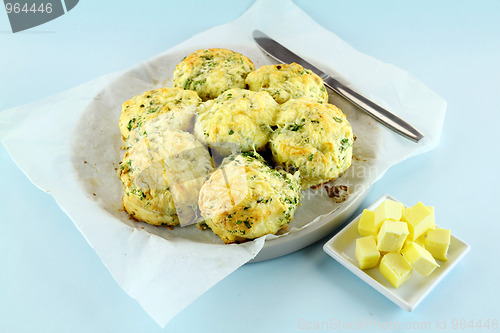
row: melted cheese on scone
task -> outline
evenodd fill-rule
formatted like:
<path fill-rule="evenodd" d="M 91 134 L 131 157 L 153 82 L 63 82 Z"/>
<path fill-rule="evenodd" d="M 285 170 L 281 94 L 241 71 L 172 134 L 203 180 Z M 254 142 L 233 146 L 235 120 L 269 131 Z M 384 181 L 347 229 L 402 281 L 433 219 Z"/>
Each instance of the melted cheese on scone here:
<path fill-rule="evenodd" d="M 289 171 L 300 171 L 302 188 L 304 189 L 330 181 L 335 179 L 351 165 L 352 155 L 353 135 L 351 126 L 342 111 L 332 104 L 324 103 L 319 103 L 315 100 L 310 98 L 301 98 L 288 101 L 281 106 L 281 111 L 277 118 L 277 128 L 271 136 L 271 149 L 274 161 Z"/>
<path fill-rule="evenodd" d="M 170 225 L 179 225 L 179 218 L 184 224 L 195 218 L 199 190 L 212 169 L 210 156 L 206 147 L 196 140 L 192 134 L 180 131 L 167 130 L 161 133 L 156 133 L 142 139 L 132 146 L 125 154 L 117 174 L 121 179 L 125 194 L 123 198 L 123 205 L 126 211 L 137 220 L 142 221 L 155 225 L 165 224 Z"/>
<path fill-rule="evenodd" d="M 147 136 L 149 132 L 169 130 L 169 129 L 176 130 L 191 131 L 193 121 L 197 107 L 201 102 L 199 96 L 193 91 L 176 88 L 162 88 L 145 92 L 125 102 L 122 106 L 122 111 L 119 122 L 119 126 L 126 149 L 142 138 Z"/>
<path fill-rule="evenodd" d="M 299 201 L 300 187 L 298 177 L 284 171 L 271 169 L 257 153 L 252 152 L 232 155 L 226 158 L 221 167 L 213 173 L 200 190 L 199 205 L 202 216 L 206 218 L 207 225 L 226 243 L 239 242 L 260 237 L 267 234 L 275 234 L 292 220 Z"/>
<path fill-rule="evenodd" d="M 257 91 L 267 91 L 277 102 L 281 104 L 291 99 L 296 99 L 302 97 L 310 97 L 322 102 L 328 102 L 328 94 L 322 79 L 318 75 L 296 63 L 291 64 L 269 65 L 265 65 L 247 75 L 246 82 L 250 90 Z"/>
<path fill-rule="evenodd" d="M 173 86 L 196 91 L 204 101 L 215 98 L 225 91 L 232 88 L 245 88 L 245 79 L 248 74 L 256 68 L 250 59 L 239 53 L 230 50 L 213 48 L 215 49 L 205 49 L 196 51 L 185 58 L 176 66 L 172 82 Z"/>
<path fill-rule="evenodd" d="M 279 111 L 279 106 L 267 92 L 257 92 L 240 89 L 230 89 L 214 100 L 208 101 L 200 105 L 198 114 L 195 123 L 194 132 L 198 140 L 207 144 L 212 148 L 219 149 L 224 153 L 236 150 L 247 151 L 263 149 L 269 140 L 269 135 L 276 116 Z M 228 146 L 220 145 L 225 142 Z"/>

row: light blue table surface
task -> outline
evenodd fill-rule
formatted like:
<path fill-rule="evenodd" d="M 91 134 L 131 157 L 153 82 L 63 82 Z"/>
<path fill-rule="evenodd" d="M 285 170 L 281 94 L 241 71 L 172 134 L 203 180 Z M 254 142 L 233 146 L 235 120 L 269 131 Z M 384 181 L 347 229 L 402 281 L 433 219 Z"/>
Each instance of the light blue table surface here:
<path fill-rule="evenodd" d="M 392 168 L 373 187 L 360 210 L 386 192 L 408 204 L 421 200 L 436 207 L 438 224 L 452 229 L 453 234 L 469 243 L 473 249 L 412 313 L 407 313 L 381 295 L 323 252 L 322 246 L 332 235 L 298 252 L 273 260 L 243 266 L 200 297 L 162 329 L 117 284 L 71 221 L 48 194 L 33 186 L 11 159 L 4 147 L 0 145 L 0 332 L 218 332 L 368 331 L 410 327 L 410 331 L 457 331 L 472 330 L 468 325 L 476 325 L 474 331 L 489 332 L 500 319 L 499 252 L 500 221 L 498 215 L 500 179 L 498 174 L 500 117 L 500 1 L 316 1 L 296 0 L 296 4 L 323 26 L 360 51 L 408 71 L 448 101 L 448 106 L 441 143 L 437 149 L 406 161 Z M 234 20 L 250 6 L 253 1 L 100 1 L 82 0 L 72 11 L 56 20 L 24 32 L 12 34 L 5 10 L 0 9 L 0 110 L 32 102 L 78 85 L 105 74 L 126 69 L 163 51 L 208 28 Z"/>

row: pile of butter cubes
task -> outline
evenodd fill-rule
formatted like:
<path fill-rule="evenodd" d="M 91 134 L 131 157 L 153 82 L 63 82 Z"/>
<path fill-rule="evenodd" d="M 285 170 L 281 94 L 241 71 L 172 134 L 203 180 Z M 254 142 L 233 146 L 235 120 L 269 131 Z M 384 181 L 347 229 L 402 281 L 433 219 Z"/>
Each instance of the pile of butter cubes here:
<path fill-rule="evenodd" d="M 358 224 L 358 231 L 362 237 L 356 240 L 355 256 L 361 269 L 373 268 L 379 265 L 380 272 L 396 289 L 409 279 L 413 270 L 425 276 L 429 276 L 439 265 L 435 259 L 446 261 L 450 242 L 451 232 L 447 229 L 436 228 L 435 224 L 434 209 L 419 202 L 412 207 L 405 208 L 402 203 L 387 199 L 373 211 L 365 209 L 362 214 Z"/>

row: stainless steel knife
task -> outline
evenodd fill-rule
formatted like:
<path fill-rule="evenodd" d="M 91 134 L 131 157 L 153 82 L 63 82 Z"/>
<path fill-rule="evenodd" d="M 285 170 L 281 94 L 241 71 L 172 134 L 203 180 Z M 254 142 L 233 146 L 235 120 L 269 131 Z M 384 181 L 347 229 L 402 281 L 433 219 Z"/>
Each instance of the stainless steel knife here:
<path fill-rule="evenodd" d="M 259 30 L 253 30 L 253 38 L 261 49 L 276 60 L 283 63 L 290 63 L 294 62 L 312 71 L 322 78 L 325 85 L 342 96 L 362 110 L 366 112 L 375 119 L 390 129 L 403 136 L 415 142 L 419 142 L 424 137 L 422 133 L 405 121 L 382 107 L 344 85 L 313 65 L 292 52 Z"/>

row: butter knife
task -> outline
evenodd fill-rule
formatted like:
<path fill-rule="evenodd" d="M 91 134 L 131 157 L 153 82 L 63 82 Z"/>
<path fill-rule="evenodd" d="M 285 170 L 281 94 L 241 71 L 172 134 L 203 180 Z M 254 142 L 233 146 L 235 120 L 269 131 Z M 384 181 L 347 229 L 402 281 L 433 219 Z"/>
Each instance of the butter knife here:
<path fill-rule="evenodd" d="M 405 121 L 392 113 L 341 83 L 313 65 L 292 52 L 259 30 L 253 30 L 253 38 L 262 50 L 276 60 L 283 63 L 290 63 L 294 62 L 312 71 L 322 78 L 326 86 L 334 91 L 387 127 L 397 133 L 415 142 L 419 142 L 424 137 L 422 133 Z"/>

